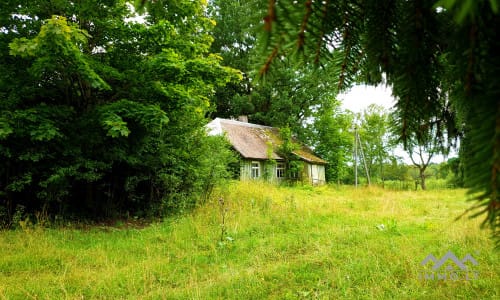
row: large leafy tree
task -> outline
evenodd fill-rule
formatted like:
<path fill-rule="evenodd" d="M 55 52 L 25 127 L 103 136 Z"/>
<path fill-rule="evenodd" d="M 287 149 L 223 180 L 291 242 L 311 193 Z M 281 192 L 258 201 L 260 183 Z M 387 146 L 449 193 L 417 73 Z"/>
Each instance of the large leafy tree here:
<path fill-rule="evenodd" d="M 263 72 L 269 70 L 274 60 L 294 50 L 318 65 L 335 64 L 339 71 L 336 79 L 341 87 L 345 87 L 356 80 L 376 84 L 384 82 L 390 84 L 397 99 L 396 112 L 400 138 L 407 147 L 412 135 L 423 136 L 432 126 L 437 139 L 452 139 L 462 132 L 463 138 L 461 155 L 464 161 L 467 184 L 476 195 L 481 212 L 487 213 L 487 221 L 500 235 L 500 130 L 498 125 L 500 118 L 500 82 L 496 79 L 500 73 L 500 59 L 497 54 L 500 47 L 500 18 L 498 1 L 446 0 L 437 2 L 433 0 L 396 0 L 374 1 L 365 0 L 325 1 L 280 1 L 270 0 L 264 27 L 269 47 L 268 59 L 264 63 Z M 443 106 L 443 99 L 449 99 L 450 107 Z"/>
<path fill-rule="evenodd" d="M 212 51 L 221 55 L 224 59 L 224 64 L 241 70 L 245 80 L 219 88 L 216 95 L 216 109 L 211 115 L 219 117 L 236 117 L 240 115 L 248 115 L 251 122 L 280 127 L 289 127 L 295 135 L 299 135 L 302 140 L 306 138 L 307 130 L 304 130 L 306 121 L 314 117 L 323 106 L 328 106 L 334 97 L 336 87 L 332 82 L 322 80 L 330 75 L 326 70 L 316 70 L 312 64 L 298 63 L 286 57 L 276 59 L 274 68 L 266 73 L 265 78 L 258 78 L 255 70 L 261 63 L 261 45 L 257 39 L 264 14 L 265 2 L 259 0 L 237 1 L 211 0 L 209 13 L 215 20 L 217 24 L 214 29 L 214 42 L 212 46 Z"/>
<path fill-rule="evenodd" d="M 192 203 L 206 184 L 208 171 L 213 168 L 208 155 L 218 143 L 208 140 L 204 133 L 205 115 L 210 109 L 210 99 L 216 87 L 238 77 L 238 73 L 220 65 L 220 57 L 210 54 L 212 21 L 205 16 L 205 7 L 200 1 L 155 1 L 149 4 L 142 22 L 134 22 L 132 17 L 137 17 L 130 5 L 121 0 L 93 1 L 3 1 L 0 6 L 0 156 L 3 162 L 0 166 L 0 206 L 10 214 L 19 204 L 32 211 L 46 209 L 53 213 L 80 212 L 99 216 L 128 211 L 134 213 L 153 211 L 157 213 Z"/>
<path fill-rule="evenodd" d="M 358 117 L 359 124 L 358 131 L 361 143 L 363 148 L 364 156 L 369 173 L 372 178 L 378 178 L 383 181 L 384 179 L 384 164 L 389 161 L 390 154 L 394 147 L 394 146 L 390 138 L 389 121 L 389 113 L 381 106 L 374 104 L 370 104 Z"/>
<path fill-rule="evenodd" d="M 325 170 L 325 174 L 327 182 L 351 182 L 353 177 L 349 175 L 352 168 L 353 138 L 352 126 L 354 119 L 354 114 L 349 111 L 345 111 L 341 109 L 341 103 L 338 101 L 331 101 L 329 105 L 324 105 L 320 111 L 316 112 L 313 120 L 306 127 L 308 133 L 306 141 L 314 148 L 315 152 L 325 159 L 328 163 Z"/>
<path fill-rule="evenodd" d="M 257 51 L 256 46 L 258 25 L 260 21 L 262 13 L 263 5 L 262 1 L 257 0 L 241 1 L 234 1 L 215 0 L 210 1 L 208 13 L 215 20 L 216 24 L 213 30 L 214 41 L 211 46 L 211 51 L 220 55 L 223 59 L 223 63 L 241 71 L 244 79 L 239 82 L 234 82 L 218 89 L 215 96 L 215 100 L 216 110 L 212 112 L 212 116 L 223 117 L 227 118 L 242 115 L 251 115 L 257 110 L 255 102 L 257 97 L 251 95 L 257 88 L 258 83 L 254 79 L 254 74 L 253 70 L 256 63 L 256 55 Z"/>

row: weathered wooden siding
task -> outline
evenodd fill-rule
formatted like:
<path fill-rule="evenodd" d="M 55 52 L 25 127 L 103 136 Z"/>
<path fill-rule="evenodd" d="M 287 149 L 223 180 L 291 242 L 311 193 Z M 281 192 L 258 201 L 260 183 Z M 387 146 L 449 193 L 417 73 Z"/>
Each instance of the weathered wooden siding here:
<path fill-rule="evenodd" d="M 326 183 L 325 176 L 325 167 L 324 165 L 316 164 L 304 163 L 303 177 L 303 181 L 309 183 L 313 185 L 321 185 Z"/>
<path fill-rule="evenodd" d="M 276 172 L 276 164 L 268 161 L 256 160 L 241 160 L 240 167 L 240 179 L 243 180 L 257 179 L 271 181 L 277 181 Z M 258 162 L 260 167 L 259 172 L 259 178 L 252 178 L 252 163 L 256 163 L 254 162 Z"/>
<path fill-rule="evenodd" d="M 242 159 L 240 165 L 240 180 L 264 180 L 272 182 L 279 182 L 283 179 L 277 177 L 276 167 L 277 163 L 272 163 L 268 161 L 264 161 L 248 160 Z M 300 175 L 300 178 L 303 182 L 315 185 L 320 185 L 325 184 L 325 169 L 324 165 L 304 163 L 304 167 Z M 259 178 L 252 178 L 252 162 L 259 162 L 260 169 L 259 170 Z"/>
<path fill-rule="evenodd" d="M 240 180 L 247 180 L 251 179 L 251 161 L 247 160 L 241 160 L 240 167 Z"/>

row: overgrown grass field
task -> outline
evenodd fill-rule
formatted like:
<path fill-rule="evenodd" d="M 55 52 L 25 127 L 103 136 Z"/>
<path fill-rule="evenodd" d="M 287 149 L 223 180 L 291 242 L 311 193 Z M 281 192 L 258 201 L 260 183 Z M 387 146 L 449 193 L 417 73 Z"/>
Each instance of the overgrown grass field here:
<path fill-rule="evenodd" d="M 377 188 L 317 187 L 279 187 L 258 183 L 233 182 L 204 205 L 191 212 L 140 228 L 128 227 L 126 222 L 119 222 L 113 227 L 94 226 L 83 230 L 72 226 L 60 228 L 25 227 L 18 230 L 0 232 L 0 299 L 500 299 L 499 255 L 489 237 L 488 231 L 479 229 L 480 219 L 454 219 L 470 206 L 464 190 L 420 191 L 389 191 Z M 446 278 L 426 278 L 423 274 L 431 273 L 432 264 L 421 266 L 421 262 L 431 252 L 438 260 L 448 252 L 452 251 L 460 259 L 469 253 L 478 261 L 477 265 L 466 264 L 477 277 L 466 279 L 463 271 Z M 441 273 L 452 272 L 453 263 L 449 262 L 440 269 Z"/>

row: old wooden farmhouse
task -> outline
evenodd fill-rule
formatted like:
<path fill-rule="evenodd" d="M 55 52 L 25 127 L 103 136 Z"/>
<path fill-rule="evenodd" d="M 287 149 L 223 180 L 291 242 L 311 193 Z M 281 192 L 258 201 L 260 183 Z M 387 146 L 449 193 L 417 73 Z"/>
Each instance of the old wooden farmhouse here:
<path fill-rule="evenodd" d="M 239 152 L 240 160 L 240 172 L 239 176 L 241 180 L 256 179 L 265 179 L 271 181 L 282 181 L 285 177 L 286 165 L 285 161 L 276 151 L 283 142 L 280 137 L 279 129 L 240 121 L 217 118 L 207 125 L 208 131 L 210 135 L 225 135 L 231 144 L 235 151 Z M 315 155 L 311 149 L 304 145 L 299 143 L 299 149 L 292 152 L 302 163 L 301 171 L 294 175 L 298 180 L 316 185 L 325 184 L 325 167 L 326 161 Z"/>

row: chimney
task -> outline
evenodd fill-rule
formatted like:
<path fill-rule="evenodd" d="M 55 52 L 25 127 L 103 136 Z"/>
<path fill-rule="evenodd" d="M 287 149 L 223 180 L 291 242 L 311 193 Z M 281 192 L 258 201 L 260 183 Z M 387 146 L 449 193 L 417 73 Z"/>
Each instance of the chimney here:
<path fill-rule="evenodd" d="M 238 116 L 238 121 L 248 123 L 248 116 L 246 115 L 242 115 Z"/>

